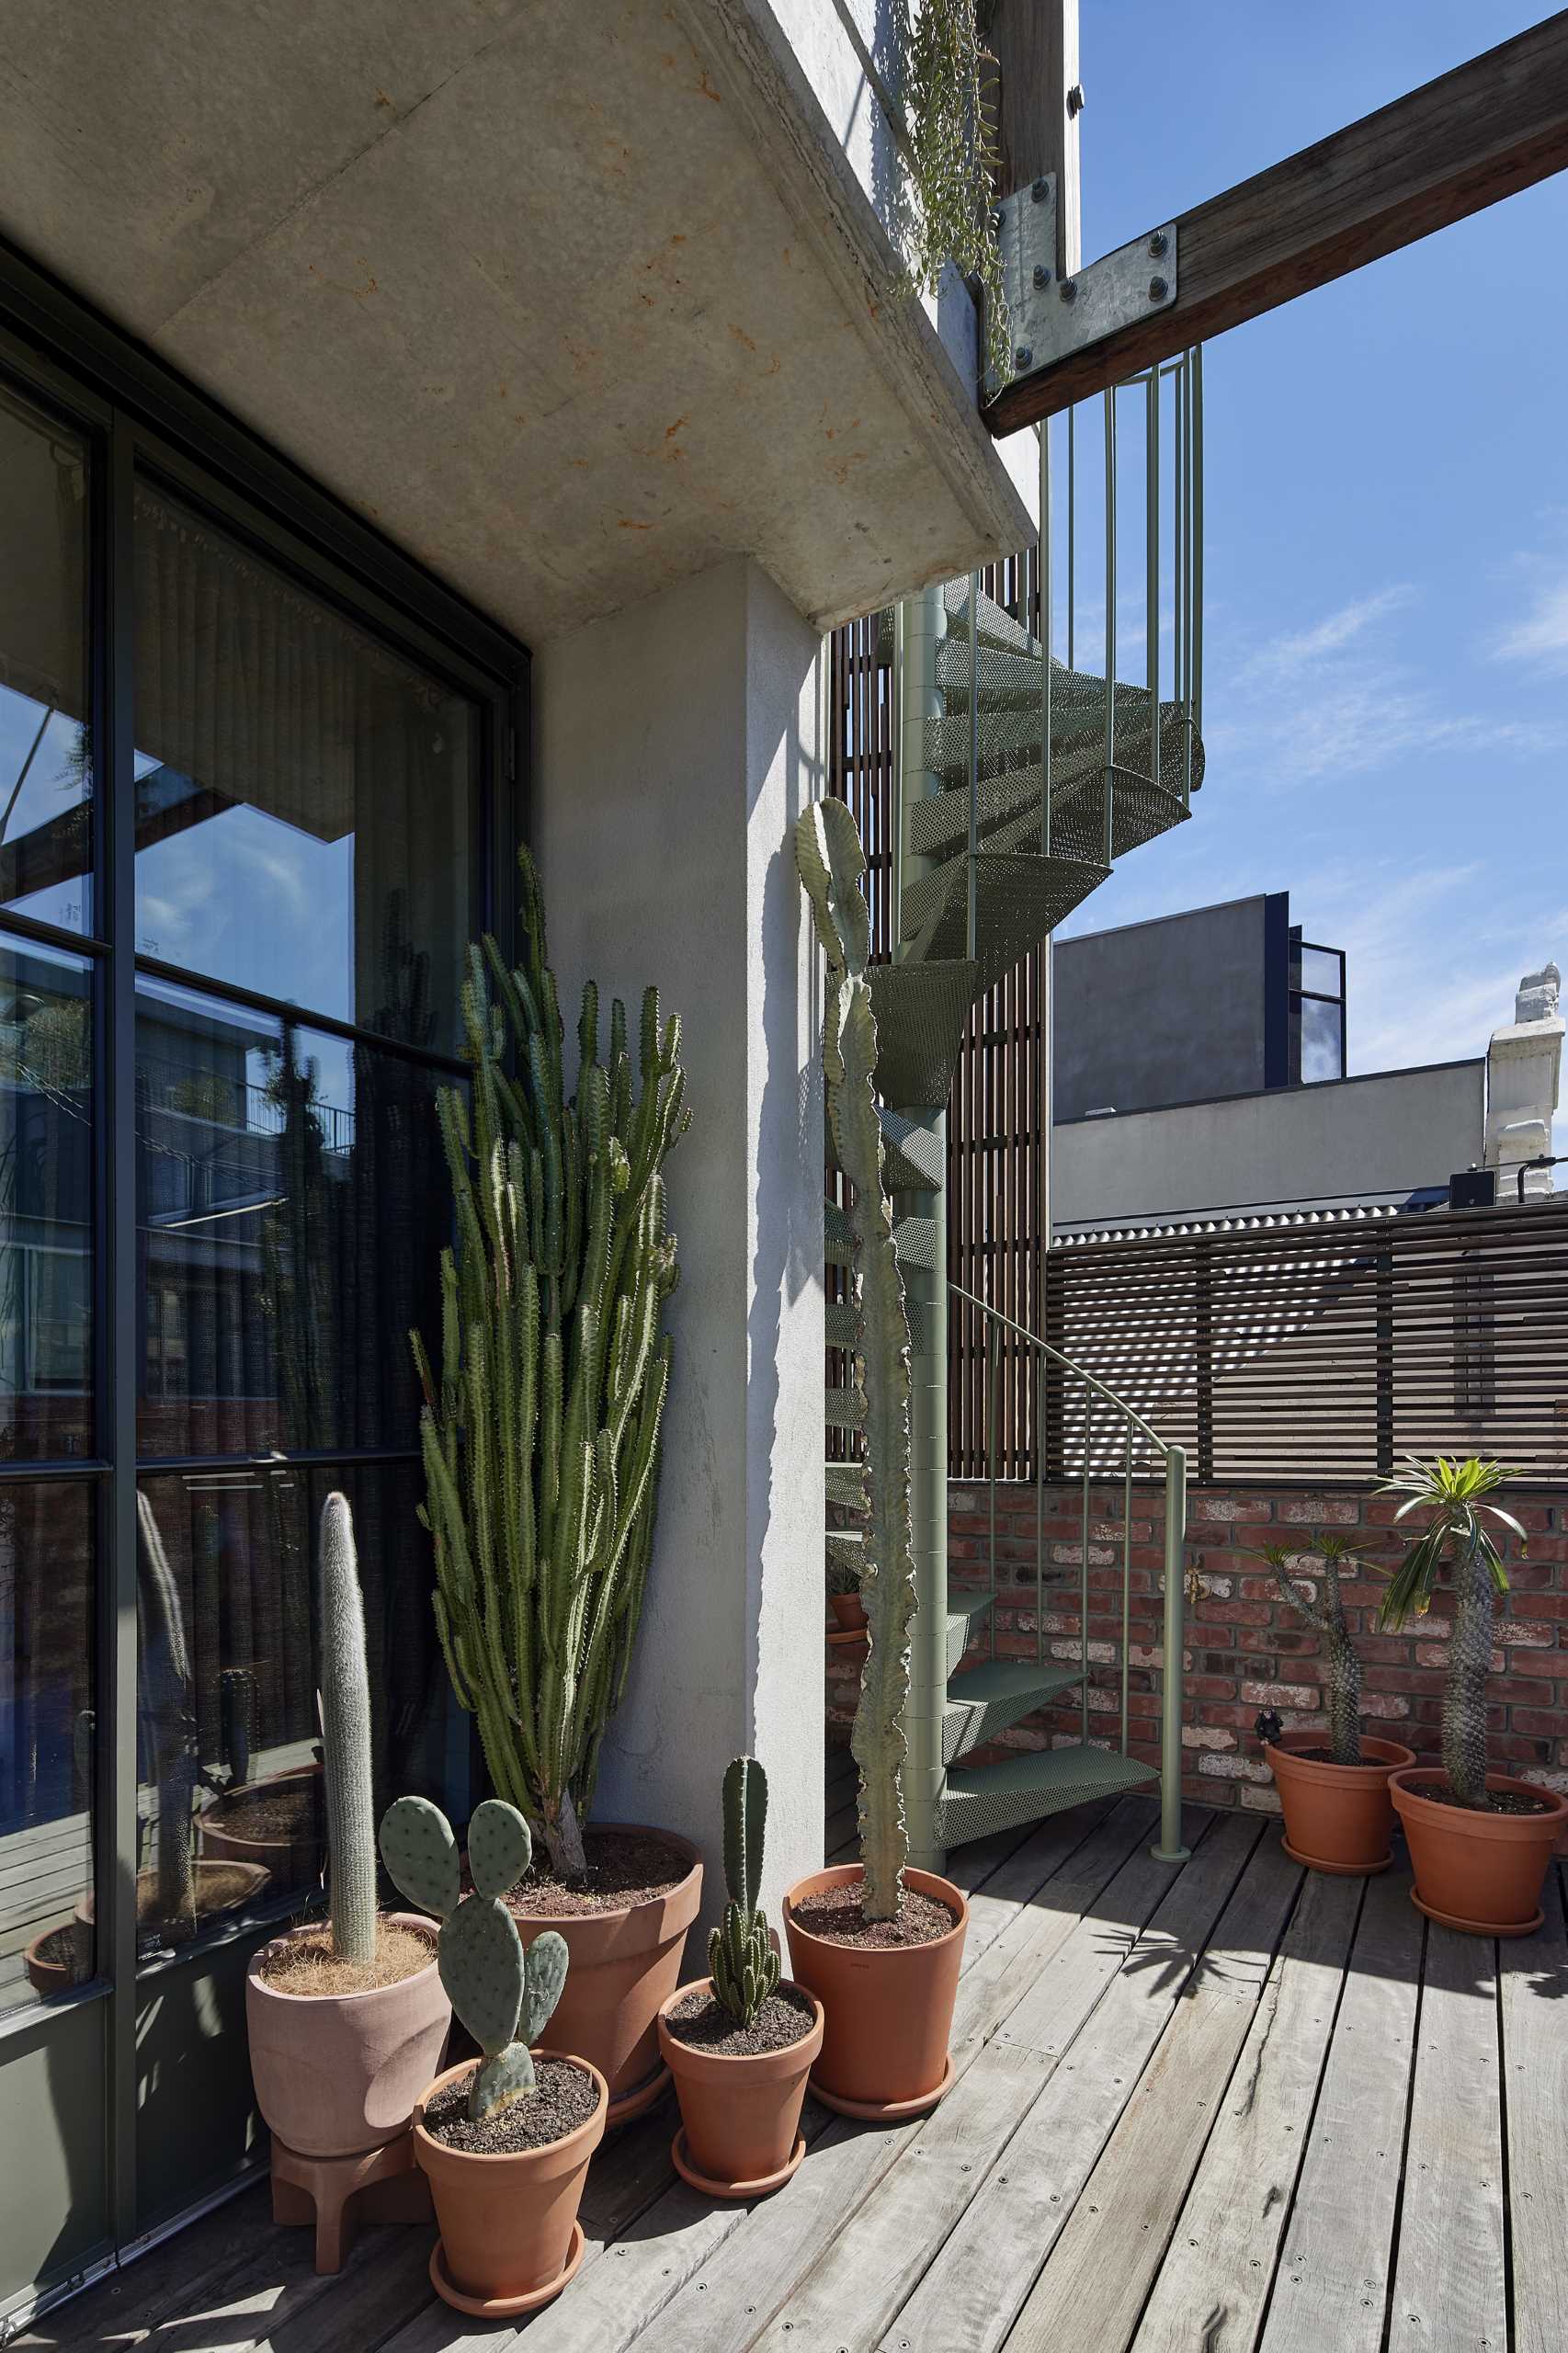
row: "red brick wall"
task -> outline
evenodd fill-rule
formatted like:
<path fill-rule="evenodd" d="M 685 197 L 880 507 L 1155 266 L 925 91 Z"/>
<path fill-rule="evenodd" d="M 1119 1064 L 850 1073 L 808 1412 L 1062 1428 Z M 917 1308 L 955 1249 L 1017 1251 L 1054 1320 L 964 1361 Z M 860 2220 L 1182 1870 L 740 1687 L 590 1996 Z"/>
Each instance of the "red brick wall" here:
<path fill-rule="evenodd" d="M 1278 1803 L 1252 1728 L 1260 1707 L 1278 1707 L 1286 1726 L 1322 1722 L 1317 1636 L 1281 1598 L 1258 1548 L 1301 1536 L 1303 1575 L 1311 1581 L 1310 1530 L 1325 1526 L 1354 1536 L 1369 1559 L 1392 1563 L 1403 1550 L 1391 1501 L 1360 1491 L 1258 1488 L 1196 1491 L 1189 1496 L 1187 1571 L 1202 1587 L 1186 1611 L 1185 1790 L 1197 1801 L 1273 1811 Z M 1511 1537 L 1505 1547 L 1511 1593 L 1501 1606 L 1490 1696 L 1491 1753 L 1497 1765 L 1568 1792 L 1568 1498 L 1521 1490 L 1504 1498 L 1529 1533 L 1525 1558 Z M 1372 1574 L 1343 1587 L 1363 1667 L 1363 1717 L 1430 1760 L 1437 1755 L 1449 1623 L 1438 1594 L 1429 1619 L 1397 1637 L 1375 1631 L 1383 1582 Z M 1131 1750 L 1157 1764 L 1164 1553 L 1164 1493 L 1134 1487 L 1129 1708 Z M 1090 1737 L 1115 1745 L 1120 1738 L 1121 1489 L 1092 1490 L 1089 1553 Z M 1034 1577 L 1036 1501 L 1033 1486 L 998 1485 L 996 1647 L 1005 1655 L 1034 1656 L 1036 1641 Z M 1080 1489 L 1046 1490 L 1044 1646 L 1050 1660 L 1079 1657 Z M 949 1574 L 954 1584 L 988 1582 L 987 1491 L 954 1482 L 949 1490 Z M 1005 1734 L 1001 1749 L 1057 1745 L 1079 1737 L 1081 1710 L 1075 1695 Z M 853 1711 L 859 1662 L 829 1651 L 829 1727 L 845 1726 Z"/>

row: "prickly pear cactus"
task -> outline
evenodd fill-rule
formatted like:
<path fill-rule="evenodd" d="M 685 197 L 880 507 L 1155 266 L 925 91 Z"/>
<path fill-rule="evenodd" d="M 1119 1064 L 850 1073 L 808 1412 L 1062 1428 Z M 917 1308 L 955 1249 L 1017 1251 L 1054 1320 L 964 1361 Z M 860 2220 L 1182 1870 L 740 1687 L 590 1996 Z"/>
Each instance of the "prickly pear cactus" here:
<path fill-rule="evenodd" d="M 729 1899 L 721 1925 L 710 1933 L 709 1959 L 715 1999 L 742 2028 L 750 2025 L 779 1982 L 780 1965 L 769 1935 L 767 1919 L 759 1907 L 767 1806 L 767 1784 L 764 1770 L 756 1759 L 744 1756 L 733 1760 L 726 1772 L 722 1792 L 725 1870 Z"/>
<path fill-rule="evenodd" d="M 810 805 L 794 827 L 796 860 L 828 964 L 824 1049 L 827 1105 L 840 1165 L 853 1188 L 851 1298 L 859 1328 L 850 1382 L 864 1399 L 868 1510 L 860 1588 L 868 1617 L 869 1643 L 851 1743 L 858 1771 L 863 1914 L 869 1920 L 896 1918 L 908 1846 L 901 1787 L 906 1747 L 903 1721 L 910 1683 L 910 1625 L 915 1608 L 911 1486 L 911 1380 L 907 1313 L 882 1173 L 883 1149 L 873 1082 L 878 1040 L 866 969 L 870 921 L 861 885 L 867 865 L 853 818 L 845 803 L 825 800 Z"/>
<path fill-rule="evenodd" d="M 514 1918 L 501 1899 L 529 1866 L 532 1842 L 524 1818 L 502 1801 L 487 1801 L 475 1811 L 469 1829 L 469 1855 L 475 1893 L 462 1898 L 457 1840 L 443 1813 L 426 1799 L 405 1796 L 387 1810 L 381 1830 L 381 1853 L 390 1875 L 404 1896 L 442 1918 L 438 1948 L 438 1973 L 454 2010 L 485 2055 L 470 2086 L 468 2113 L 477 2121 L 534 2089 L 535 2076 L 528 2044 L 537 2040 L 557 2003 L 567 1973 L 569 1951 L 560 1934 L 546 1931 L 525 1955 Z"/>

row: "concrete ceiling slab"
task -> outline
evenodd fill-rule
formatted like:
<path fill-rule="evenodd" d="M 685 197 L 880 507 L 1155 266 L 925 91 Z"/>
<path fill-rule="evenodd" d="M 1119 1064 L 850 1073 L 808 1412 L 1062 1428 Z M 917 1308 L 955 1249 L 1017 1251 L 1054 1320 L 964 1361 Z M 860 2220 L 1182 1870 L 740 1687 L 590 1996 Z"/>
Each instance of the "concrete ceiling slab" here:
<path fill-rule="evenodd" d="M 150 10 L 110 0 L 13 0 L 0 78 L 0 229 L 526 642 L 540 643 L 736 552 L 756 556 L 801 610 L 825 624 L 1023 543 L 1029 521 L 978 415 L 766 0 L 630 0 L 582 9 L 535 0 L 452 0 L 422 11 L 390 1 L 169 1 Z"/>

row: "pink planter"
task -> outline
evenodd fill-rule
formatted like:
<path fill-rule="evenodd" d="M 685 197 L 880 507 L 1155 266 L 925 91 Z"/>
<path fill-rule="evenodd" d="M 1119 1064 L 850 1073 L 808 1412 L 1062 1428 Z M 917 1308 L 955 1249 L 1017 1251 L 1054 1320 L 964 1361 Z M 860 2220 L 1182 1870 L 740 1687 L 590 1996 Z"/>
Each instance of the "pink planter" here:
<path fill-rule="evenodd" d="M 424 1915 L 394 1914 L 391 1922 L 424 1937 L 432 1948 L 429 1966 L 394 1984 L 355 1995 L 292 1995 L 269 1989 L 258 1972 L 259 1961 L 287 1938 L 263 1948 L 252 1960 L 246 1978 L 246 2011 L 252 2071 L 258 2108 L 269 2128 L 287 2146 L 302 2155 L 320 2158 L 358 2154 L 394 2140 L 409 2124 L 415 2103 L 439 2067 L 450 2020 L 450 2006 L 440 1983 L 436 1960 L 437 1924 Z"/>

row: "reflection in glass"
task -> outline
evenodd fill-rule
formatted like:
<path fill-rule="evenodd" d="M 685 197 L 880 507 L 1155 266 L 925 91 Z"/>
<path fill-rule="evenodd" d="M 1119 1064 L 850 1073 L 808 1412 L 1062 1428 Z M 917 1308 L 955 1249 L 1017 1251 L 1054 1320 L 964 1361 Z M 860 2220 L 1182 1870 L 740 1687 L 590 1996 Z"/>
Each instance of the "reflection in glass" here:
<path fill-rule="evenodd" d="M 0 944 L 0 1453 L 8 1459 L 55 1459 L 93 1453 L 91 1237 L 93 1127 L 91 974 L 84 960 L 17 941 Z"/>
<path fill-rule="evenodd" d="M 143 978 L 138 984 L 139 1239 L 143 1316 L 138 1450 L 144 1456 L 242 1454 L 417 1444 L 417 1392 L 408 1333 L 436 1321 L 439 1245 L 446 1239 L 434 1074 L 412 1061 Z"/>
<path fill-rule="evenodd" d="M 364 1587 L 372 1718 L 372 1766 L 377 1810 L 403 1790 L 450 1790 L 443 1759 L 451 1715 L 428 1597 L 430 1580 L 414 1466 L 305 1473 L 282 1466 L 146 1479 L 141 1489 L 140 1813 L 148 1826 L 150 1864 L 142 1880 L 143 1953 L 167 1949 L 225 1924 L 236 1912 L 288 1897 L 295 1908 L 321 1881 L 324 1847 L 316 1688 L 316 1533 L 322 1504 L 335 1484 L 350 1497 Z"/>
<path fill-rule="evenodd" d="M 91 757 L 87 736 L 86 632 L 88 488 L 86 449 L 81 438 L 0 385 L 0 904 L 74 931 L 91 928 Z"/>
<path fill-rule="evenodd" d="M 1338 951 L 1323 949 L 1304 944 L 1300 950 L 1301 965 L 1299 985 L 1309 992 L 1337 998 L 1341 991 L 1341 960 Z"/>
<path fill-rule="evenodd" d="M 472 928 L 472 841 L 477 729 L 472 703 L 392 651 L 204 518 L 143 483 L 136 496 L 137 948 L 143 955 L 444 1051 L 454 1048 L 460 960 Z M 413 938 L 429 953 L 430 1002 L 413 1008 L 387 991 Z"/>
<path fill-rule="evenodd" d="M 1339 1004 L 1304 996 L 1301 1002 L 1301 1076 L 1303 1084 L 1336 1080 L 1343 1076 L 1343 1008 Z"/>
<path fill-rule="evenodd" d="M 61 1992 L 94 1974 L 92 1805 L 94 1753 L 92 1495 L 85 1485 L 0 1483 L 0 2011 Z"/>

